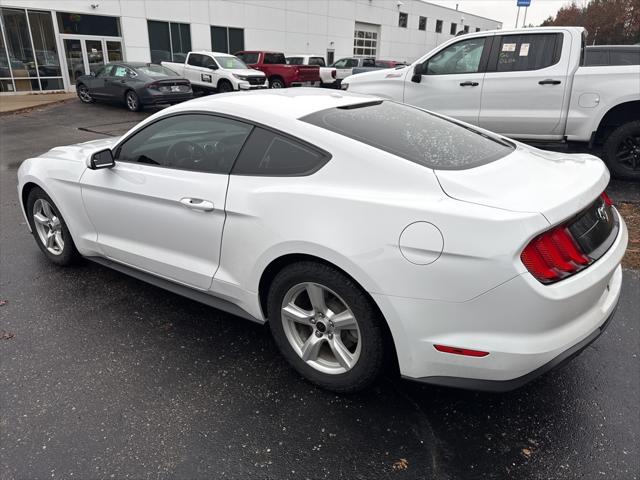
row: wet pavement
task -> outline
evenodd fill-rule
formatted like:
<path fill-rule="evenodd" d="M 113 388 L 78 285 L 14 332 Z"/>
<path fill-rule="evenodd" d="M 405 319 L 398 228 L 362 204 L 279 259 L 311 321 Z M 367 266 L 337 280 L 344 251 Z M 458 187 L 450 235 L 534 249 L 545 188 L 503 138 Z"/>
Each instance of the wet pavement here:
<path fill-rule="evenodd" d="M 544 479 L 639 478 L 640 386 L 639 332 L 640 272 L 626 269 L 618 314 L 602 337 L 568 365 L 517 391 L 505 394 L 486 394 L 431 387 L 387 377 L 366 393 L 339 397 L 302 381 L 280 356 L 266 328 L 166 292 L 90 262 L 63 269 L 48 263 L 39 251 L 20 214 L 15 188 L 17 167 L 22 160 L 54 146 L 121 134 L 149 113 L 131 113 L 119 107 L 71 102 L 21 115 L 0 117 L 0 299 L 8 302 L 0 307 L 0 479 L 109 478 L 162 479 L 176 478 L 345 479 Z"/>

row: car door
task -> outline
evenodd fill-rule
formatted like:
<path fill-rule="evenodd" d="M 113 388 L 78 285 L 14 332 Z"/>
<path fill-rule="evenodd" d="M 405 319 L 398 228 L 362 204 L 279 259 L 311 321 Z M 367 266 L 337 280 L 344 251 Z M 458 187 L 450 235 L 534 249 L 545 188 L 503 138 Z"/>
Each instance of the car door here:
<path fill-rule="evenodd" d="M 562 112 L 567 110 L 569 98 L 567 91 L 569 80 L 569 57 L 571 50 L 571 36 L 551 32 L 496 36 L 485 77 L 481 103 L 480 126 L 499 133 L 519 138 L 562 138 L 564 125 Z"/>
<path fill-rule="evenodd" d="M 130 88 L 129 80 L 138 75 L 131 69 L 123 65 L 114 65 L 110 75 L 107 81 L 108 87 L 106 90 L 106 95 L 111 99 L 116 99 L 124 101 L 126 91 Z"/>
<path fill-rule="evenodd" d="M 203 68 L 203 61 L 206 57 L 202 54 L 190 53 L 185 61 L 184 75 L 188 80 L 197 85 L 200 85 L 206 87 L 214 88 L 215 82 L 210 70 Z"/>
<path fill-rule="evenodd" d="M 88 87 L 91 94 L 93 98 L 100 99 L 104 99 L 109 97 L 108 89 L 111 72 L 113 65 L 106 65 L 96 71 L 95 76 L 88 82 Z"/>
<path fill-rule="evenodd" d="M 404 102 L 453 117 L 472 124 L 478 124 L 485 67 L 490 48 L 491 37 L 476 37 L 461 40 L 447 46 L 414 68 L 407 73 L 407 79 L 405 83 Z"/>
<path fill-rule="evenodd" d="M 344 58 L 335 62 L 332 66 L 336 68 L 336 78 L 341 80 L 347 77 L 352 74 L 352 68 L 357 65 L 357 60 L 349 58 Z"/>
<path fill-rule="evenodd" d="M 239 121 L 213 115 L 184 113 L 163 117 L 141 128 L 123 140 L 114 150 L 115 165 L 112 169 L 87 170 L 81 180 L 83 202 L 97 233 L 97 242 L 106 257 L 116 261 L 179 283 L 203 290 L 209 289 L 213 276 L 219 265 L 222 232 L 225 219 L 225 202 L 230 169 L 252 127 Z"/>

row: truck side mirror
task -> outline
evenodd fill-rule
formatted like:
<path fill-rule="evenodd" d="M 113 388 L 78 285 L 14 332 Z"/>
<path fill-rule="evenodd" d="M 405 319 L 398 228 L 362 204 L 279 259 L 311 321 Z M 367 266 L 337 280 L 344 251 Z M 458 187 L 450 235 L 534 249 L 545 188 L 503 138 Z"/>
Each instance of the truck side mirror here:
<path fill-rule="evenodd" d="M 422 75 L 425 69 L 424 68 L 424 64 L 417 64 L 414 68 L 413 74 L 411 78 L 411 81 L 415 83 L 421 83 L 422 77 Z"/>

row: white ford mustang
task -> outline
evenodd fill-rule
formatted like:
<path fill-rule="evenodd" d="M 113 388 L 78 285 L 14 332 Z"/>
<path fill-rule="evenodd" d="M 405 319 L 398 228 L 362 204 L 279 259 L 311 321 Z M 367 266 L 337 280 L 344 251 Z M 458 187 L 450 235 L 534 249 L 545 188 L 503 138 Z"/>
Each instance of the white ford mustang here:
<path fill-rule="evenodd" d="M 322 386 L 340 392 L 356 391 L 370 384 L 387 364 L 397 364 L 403 377 L 441 385 L 493 390 L 514 389 L 579 352 L 600 334 L 613 314 L 621 290 L 621 259 L 628 243 L 626 226 L 604 192 L 610 174 L 597 157 L 544 152 L 416 108 L 372 97 L 303 89 L 216 95 L 191 101 L 155 113 L 121 137 L 56 148 L 22 163 L 18 173 L 20 202 L 38 246 L 51 261 L 64 266 L 80 255 L 201 302 L 261 323 L 268 321 L 274 337 L 285 358 L 305 377 Z"/>

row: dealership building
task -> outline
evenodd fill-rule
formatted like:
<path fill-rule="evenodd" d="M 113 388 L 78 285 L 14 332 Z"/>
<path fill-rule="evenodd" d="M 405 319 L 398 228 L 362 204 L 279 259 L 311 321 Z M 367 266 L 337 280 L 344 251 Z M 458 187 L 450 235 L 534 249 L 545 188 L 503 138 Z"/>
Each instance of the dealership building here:
<path fill-rule="evenodd" d="M 502 22 L 418 0 L 96 0 L 0 0 L 0 19 L 2 30 L 0 41 L 0 93 L 4 95 L 62 90 L 73 91 L 76 77 L 96 70 L 109 61 L 182 61 L 189 50 L 209 50 L 232 53 L 245 49 L 281 51 L 290 54 L 309 53 L 323 55 L 329 64 L 342 57 L 363 56 L 389 60 L 412 61 L 460 32 L 471 32 L 501 28 Z"/>

